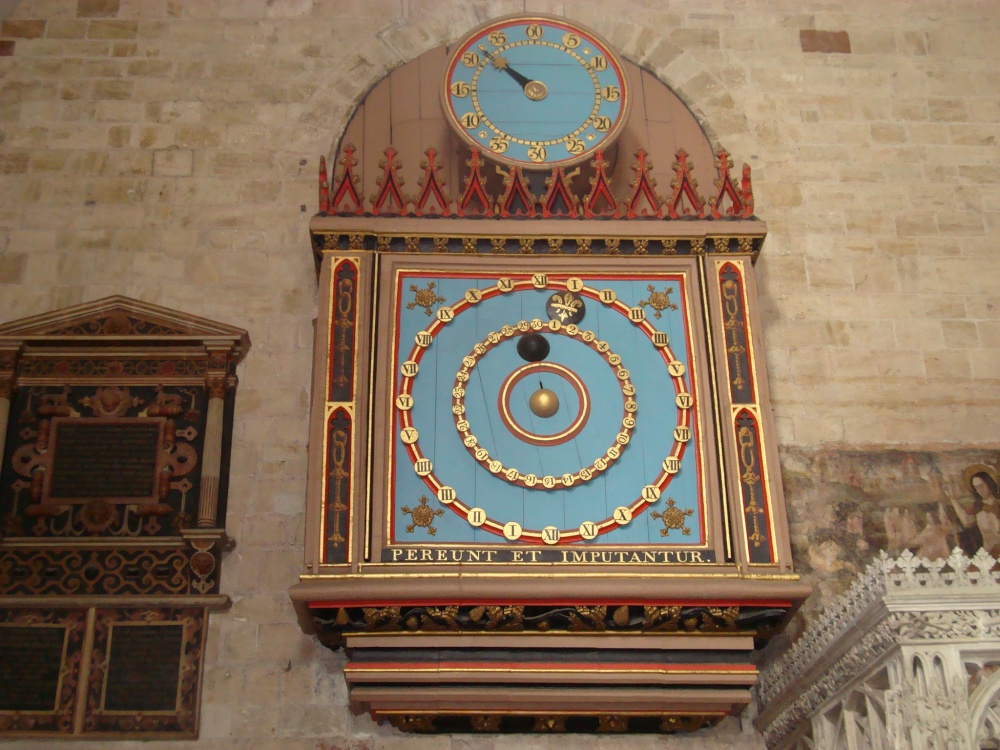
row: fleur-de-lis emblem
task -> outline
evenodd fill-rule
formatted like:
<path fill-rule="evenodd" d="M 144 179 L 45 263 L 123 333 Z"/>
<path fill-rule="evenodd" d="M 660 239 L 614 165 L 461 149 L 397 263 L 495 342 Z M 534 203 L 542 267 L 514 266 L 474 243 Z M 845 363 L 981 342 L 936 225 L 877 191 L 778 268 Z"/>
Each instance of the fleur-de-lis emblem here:
<path fill-rule="evenodd" d="M 557 292 L 550 297 L 547 303 L 546 309 L 548 317 L 553 320 L 557 319 L 563 324 L 574 324 L 580 322 L 585 314 L 585 305 L 583 299 L 573 292 L 568 291 L 564 293 Z"/>

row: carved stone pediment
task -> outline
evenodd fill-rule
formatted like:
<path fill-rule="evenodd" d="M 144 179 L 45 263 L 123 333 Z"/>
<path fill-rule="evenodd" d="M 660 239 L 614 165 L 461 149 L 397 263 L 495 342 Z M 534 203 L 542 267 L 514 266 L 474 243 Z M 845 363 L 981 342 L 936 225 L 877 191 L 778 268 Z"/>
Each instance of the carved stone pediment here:
<path fill-rule="evenodd" d="M 40 344 L 84 337 L 96 337 L 133 340 L 145 337 L 155 337 L 159 345 L 166 343 L 186 343 L 195 340 L 232 340 L 233 355 L 240 360 L 250 345 L 247 332 L 239 328 L 120 295 L 115 295 L 101 299 L 0 324 L 0 343 L 13 340 Z"/>

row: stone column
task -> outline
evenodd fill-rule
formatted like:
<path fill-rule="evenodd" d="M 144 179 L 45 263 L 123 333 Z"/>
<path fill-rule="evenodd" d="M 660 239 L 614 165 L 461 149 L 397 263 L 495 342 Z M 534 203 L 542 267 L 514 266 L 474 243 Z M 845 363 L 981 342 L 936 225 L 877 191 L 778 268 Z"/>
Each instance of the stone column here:
<path fill-rule="evenodd" d="M 209 372 L 205 382 L 209 397 L 203 450 L 197 526 L 201 528 L 211 528 L 216 526 L 217 520 L 223 434 L 223 423 L 224 401 L 228 383 L 227 367 L 228 363 L 227 353 L 214 352 L 210 354 Z"/>

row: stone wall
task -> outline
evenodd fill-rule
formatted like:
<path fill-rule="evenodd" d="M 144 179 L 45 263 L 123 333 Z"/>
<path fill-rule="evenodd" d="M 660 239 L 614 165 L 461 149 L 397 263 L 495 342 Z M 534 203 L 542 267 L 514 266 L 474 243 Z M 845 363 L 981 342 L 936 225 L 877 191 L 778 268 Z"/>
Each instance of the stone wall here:
<path fill-rule="evenodd" d="M 697 3 L 396 0 L 27 0 L 0 4 L 10 14 L 0 30 L 0 321 L 114 294 L 124 294 L 248 328 L 254 345 L 241 370 L 228 525 L 238 544 L 226 564 L 223 588 L 235 601 L 230 612 L 213 616 L 203 700 L 202 740 L 182 747 L 324 750 L 399 747 L 486 750 L 510 739 L 404 737 L 347 712 L 339 658 L 299 633 L 286 592 L 301 566 L 307 412 L 315 281 L 306 223 L 316 207 L 316 163 L 336 142 L 356 103 L 388 70 L 496 15 L 527 10 L 564 14 L 601 31 L 631 60 L 652 70 L 687 102 L 715 142 L 753 166 L 758 214 L 770 227 L 759 268 L 769 368 L 794 524 L 825 498 L 839 495 L 823 457 L 836 453 L 836 472 L 876 472 L 866 503 L 891 493 L 901 450 L 942 457 L 958 473 L 968 462 L 995 462 L 1000 405 L 1000 305 L 994 247 L 999 219 L 1000 33 L 992 1 L 845 2 L 704 0 Z M 540 737 L 516 740 L 524 748 L 763 747 L 761 738 L 734 718 L 713 732 L 680 740 Z M 802 567 L 820 582 L 836 579 L 801 548 Z M 51 747 L 48 741 L 11 746 Z"/>

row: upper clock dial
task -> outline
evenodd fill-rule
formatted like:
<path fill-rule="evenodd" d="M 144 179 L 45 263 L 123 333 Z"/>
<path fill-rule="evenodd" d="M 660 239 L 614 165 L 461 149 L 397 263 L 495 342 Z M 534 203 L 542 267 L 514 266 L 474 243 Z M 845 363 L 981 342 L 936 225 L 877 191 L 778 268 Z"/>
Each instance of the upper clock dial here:
<path fill-rule="evenodd" d="M 445 114 L 451 125 L 468 144 L 490 154 L 496 160 L 531 168 L 569 165 L 587 159 L 598 149 L 607 148 L 623 127 L 630 102 L 622 64 L 604 41 L 592 32 L 561 19 L 538 16 L 520 16 L 496 20 L 476 30 L 457 45 L 447 67 L 442 91 Z"/>

